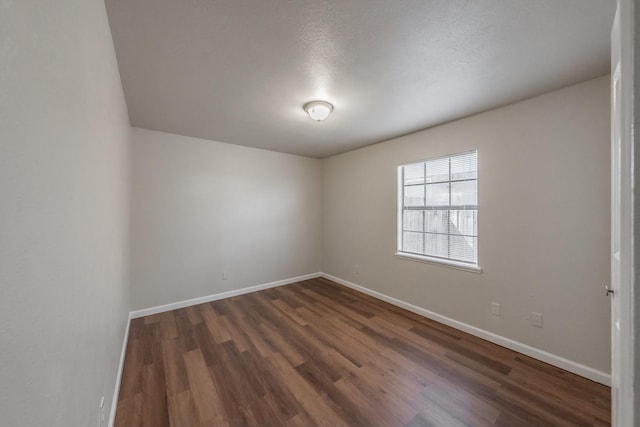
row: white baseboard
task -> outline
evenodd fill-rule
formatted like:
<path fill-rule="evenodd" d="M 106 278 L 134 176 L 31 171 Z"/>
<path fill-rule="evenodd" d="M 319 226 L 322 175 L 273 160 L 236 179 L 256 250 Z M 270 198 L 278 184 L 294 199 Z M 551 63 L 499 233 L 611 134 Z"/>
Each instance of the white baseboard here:
<path fill-rule="evenodd" d="M 133 319 L 159 313 L 187 307 L 244 294 L 293 283 L 319 277 L 323 274 L 319 272 L 301 276 L 285 279 L 264 284 L 257 285 L 240 289 L 228 291 L 182 301 L 143 309 L 130 312 L 130 318 Z"/>
<path fill-rule="evenodd" d="M 322 272 L 321 276 L 325 278 L 410 311 L 462 331 L 550 364 L 607 386 L 611 386 L 611 377 L 609 374 L 536 348 L 447 317 L 392 297 L 345 280 Z"/>
<path fill-rule="evenodd" d="M 115 385 L 114 391 L 112 399 L 111 409 L 109 414 L 108 427 L 113 427 L 115 422 L 115 418 L 120 387 L 124 364 L 128 340 L 131 319 L 130 315 L 128 316 L 122 347 Z"/>

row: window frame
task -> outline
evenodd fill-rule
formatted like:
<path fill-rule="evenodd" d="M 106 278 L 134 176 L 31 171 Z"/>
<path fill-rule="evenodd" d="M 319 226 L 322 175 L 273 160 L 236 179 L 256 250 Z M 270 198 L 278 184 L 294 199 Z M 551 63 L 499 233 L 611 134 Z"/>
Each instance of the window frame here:
<path fill-rule="evenodd" d="M 476 234 L 477 244 L 477 252 L 476 263 L 466 262 L 447 258 L 437 257 L 409 252 L 402 251 L 403 235 L 404 191 L 405 189 L 403 171 L 403 167 L 440 159 L 451 158 L 462 155 L 475 152 L 478 157 L 478 149 L 464 151 L 400 164 L 397 167 L 397 208 L 396 212 L 397 218 L 397 242 L 395 255 L 397 258 L 428 263 L 481 274 L 482 270 L 480 266 L 480 256 L 479 219 L 478 222 L 478 229 Z M 478 160 L 478 168 L 476 180 L 477 184 L 477 212 L 476 214 L 479 218 L 479 186 L 479 157 Z M 449 180 L 444 182 L 453 182 Z"/>

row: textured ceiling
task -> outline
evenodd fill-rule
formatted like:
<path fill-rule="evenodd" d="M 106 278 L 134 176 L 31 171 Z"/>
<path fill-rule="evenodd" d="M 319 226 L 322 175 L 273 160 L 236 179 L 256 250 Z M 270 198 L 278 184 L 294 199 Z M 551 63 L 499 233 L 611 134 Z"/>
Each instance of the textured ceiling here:
<path fill-rule="evenodd" d="M 615 7 L 614 0 L 335 0 L 105 0 L 132 126 L 314 157 L 323 157 L 402 135 L 602 75 L 609 71 L 609 34 Z M 336 108 L 327 121 L 318 124 L 307 117 L 301 105 L 316 98 L 332 102 Z"/>

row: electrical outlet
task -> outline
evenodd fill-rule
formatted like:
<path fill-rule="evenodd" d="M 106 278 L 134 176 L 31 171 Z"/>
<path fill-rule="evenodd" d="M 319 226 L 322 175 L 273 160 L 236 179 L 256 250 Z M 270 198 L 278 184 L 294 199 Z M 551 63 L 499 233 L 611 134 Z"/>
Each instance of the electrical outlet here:
<path fill-rule="evenodd" d="M 543 326 L 543 315 L 540 313 L 532 312 L 530 317 L 531 325 L 537 327 L 542 328 Z"/>
<path fill-rule="evenodd" d="M 354 271 L 355 275 L 360 275 L 360 267 L 359 265 L 355 265 L 354 267 Z"/>
<path fill-rule="evenodd" d="M 227 280 L 229 278 L 229 274 L 228 270 L 223 270 L 222 273 L 222 278 L 223 280 Z"/>
<path fill-rule="evenodd" d="M 492 302 L 491 305 L 491 314 L 495 316 L 500 316 L 501 314 L 500 308 L 500 304 L 495 302 Z"/>
<path fill-rule="evenodd" d="M 105 422 L 104 403 L 104 396 L 102 396 L 100 401 L 99 410 L 99 425 L 100 427 L 104 427 L 105 426 Z"/>

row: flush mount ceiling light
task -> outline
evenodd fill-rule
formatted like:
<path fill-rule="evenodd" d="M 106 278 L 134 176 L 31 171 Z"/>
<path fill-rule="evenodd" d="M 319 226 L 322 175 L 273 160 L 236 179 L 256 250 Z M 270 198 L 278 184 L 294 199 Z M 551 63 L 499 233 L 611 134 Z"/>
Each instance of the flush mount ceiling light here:
<path fill-rule="evenodd" d="M 303 108 L 308 114 L 312 119 L 318 121 L 318 122 L 323 121 L 328 118 L 333 109 L 333 105 L 325 101 L 312 101 L 305 104 Z"/>

